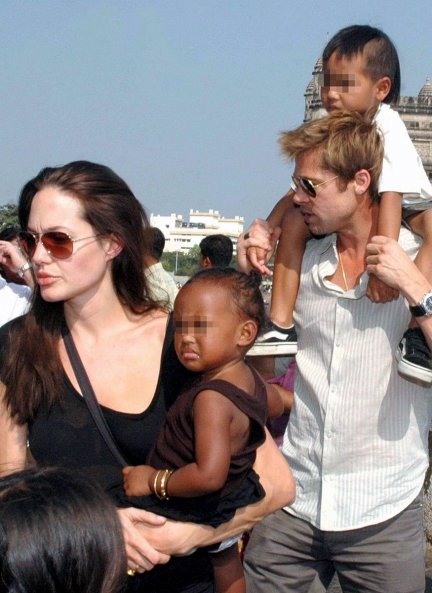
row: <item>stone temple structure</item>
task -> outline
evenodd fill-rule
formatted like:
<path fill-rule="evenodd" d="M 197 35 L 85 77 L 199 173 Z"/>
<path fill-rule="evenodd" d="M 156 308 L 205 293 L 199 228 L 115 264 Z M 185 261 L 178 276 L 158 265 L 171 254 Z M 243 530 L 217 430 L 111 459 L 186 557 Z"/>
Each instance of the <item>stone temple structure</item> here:
<path fill-rule="evenodd" d="M 398 111 L 408 130 L 410 136 L 422 160 L 425 170 L 432 181 L 432 85 L 429 78 L 426 79 L 425 83 L 417 96 L 401 96 L 397 105 L 392 107 Z M 304 120 L 305 122 L 322 116 L 326 114 L 320 98 L 320 89 L 318 78 L 323 69 L 321 56 L 317 61 L 313 70 L 311 79 L 305 91 L 305 111 Z"/>

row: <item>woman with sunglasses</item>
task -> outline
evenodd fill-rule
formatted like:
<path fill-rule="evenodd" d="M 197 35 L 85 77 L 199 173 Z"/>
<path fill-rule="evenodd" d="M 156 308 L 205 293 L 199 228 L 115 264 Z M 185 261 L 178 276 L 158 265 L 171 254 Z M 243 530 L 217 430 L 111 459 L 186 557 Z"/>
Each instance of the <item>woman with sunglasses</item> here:
<path fill-rule="evenodd" d="M 168 313 L 164 306 L 151 300 L 146 286 L 144 264 L 149 226 L 144 210 L 125 182 L 106 166 L 80 161 L 56 168 L 44 169 L 23 187 L 19 201 L 19 216 L 22 229 L 21 242 L 32 264 L 37 283 L 30 312 L 6 325 L 0 332 L 0 467 L 3 474 L 24 468 L 26 461 L 26 443 L 38 465 L 68 467 L 85 474 L 90 481 L 98 483 L 118 502 L 122 497 L 122 469 L 96 426 L 83 397 L 65 348 L 64 332 L 71 335 L 113 439 L 130 465 L 142 463 L 155 440 L 168 408 L 182 388 L 187 376 L 175 356 Z M 244 510 L 229 523 L 217 528 L 170 522 L 139 509 L 119 509 L 125 537 L 129 568 L 128 591 L 210 593 L 213 589 L 213 575 L 206 554 L 201 551 L 187 557 L 169 559 L 169 554 L 184 554 L 194 547 L 208 545 L 240 532 L 254 524 L 266 514 L 288 502 L 292 491 L 280 477 L 290 478 L 288 466 L 269 438 L 257 454 L 256 468 L 267 494 L 263 501 Z"/>

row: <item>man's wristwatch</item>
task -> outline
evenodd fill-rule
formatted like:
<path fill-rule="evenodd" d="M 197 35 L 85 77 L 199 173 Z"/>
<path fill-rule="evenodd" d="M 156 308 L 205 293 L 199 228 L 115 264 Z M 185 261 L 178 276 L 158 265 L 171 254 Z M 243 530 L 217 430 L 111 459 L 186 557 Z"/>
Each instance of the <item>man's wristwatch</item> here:
<path fill-rule="evenodd" d="M 17 272 L 19 277 L 22 278 L 23 278 L 26 271 L 32 268 L 32 266 L 31 262 L 26 262 L 19 268 Z"/>
<path fill-rule="evenodd" d="M 410 311 L 414 317 L 428 316 L 432 316 L 432 288 L 430 291 L 426 292 L 418 304 L 418 305 L 409 307 Z"/>

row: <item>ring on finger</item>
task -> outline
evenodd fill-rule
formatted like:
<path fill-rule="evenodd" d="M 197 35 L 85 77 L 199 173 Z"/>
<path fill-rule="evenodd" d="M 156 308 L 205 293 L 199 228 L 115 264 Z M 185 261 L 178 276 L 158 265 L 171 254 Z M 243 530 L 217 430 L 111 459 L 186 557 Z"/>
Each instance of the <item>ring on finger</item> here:
<path fill-rule="evenodd" d="M 135 575 L 140 568 L 140 566 L 141 565 L 137 564 L 132 568 L 128 568 L 126 572 L 128 576 L 135 576 Z"/>

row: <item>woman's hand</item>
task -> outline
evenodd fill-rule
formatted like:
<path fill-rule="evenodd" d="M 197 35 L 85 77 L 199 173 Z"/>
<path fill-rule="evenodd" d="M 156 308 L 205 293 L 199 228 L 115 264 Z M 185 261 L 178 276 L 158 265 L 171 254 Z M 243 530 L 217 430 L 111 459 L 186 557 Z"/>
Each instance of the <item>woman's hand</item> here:
<path fill-rule="evenodd" d="M 145 526 L 159 527 L 165 524 L 166 519 L 147 511 L 134 508 L 125 508 L 118 511 L 123 530 L 129 569 L 141 573 L 152 569 L 155 565 L 167 563 L 171 559 L 169 555 L 158 551 L 151 545 L 140 531 L 140 527 Z"/>

